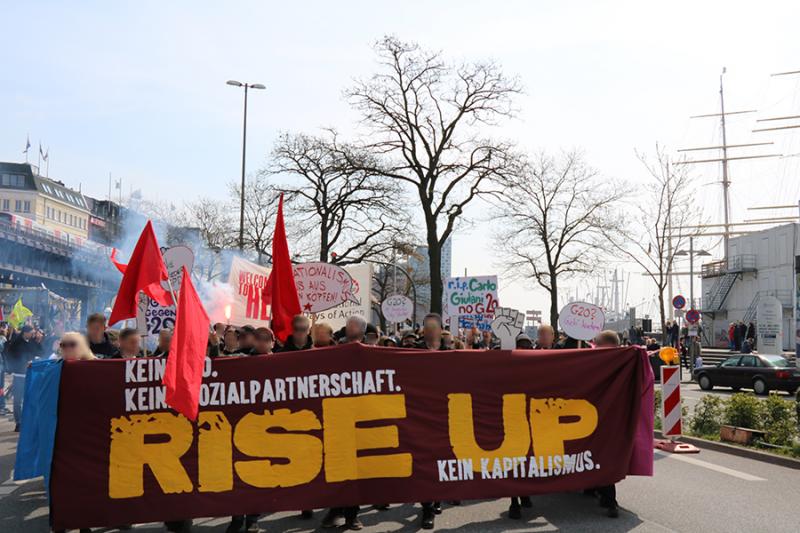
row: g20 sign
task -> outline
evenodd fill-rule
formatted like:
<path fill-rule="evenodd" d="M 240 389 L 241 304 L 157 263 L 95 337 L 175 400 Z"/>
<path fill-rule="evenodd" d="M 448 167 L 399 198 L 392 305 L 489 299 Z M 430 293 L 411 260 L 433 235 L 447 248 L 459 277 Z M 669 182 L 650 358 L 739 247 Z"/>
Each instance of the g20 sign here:
<path fill-rule="evenodd" d="M 590 303 L 582 302 L 574 302 L 565 306 L 561 311 L 559 315 L 559 324 L 562 330 L 570 337 L 579 340 L 587 341 L 592 339 L 603 329 L 605 322 L 605 315 L 603 309 Z"/>

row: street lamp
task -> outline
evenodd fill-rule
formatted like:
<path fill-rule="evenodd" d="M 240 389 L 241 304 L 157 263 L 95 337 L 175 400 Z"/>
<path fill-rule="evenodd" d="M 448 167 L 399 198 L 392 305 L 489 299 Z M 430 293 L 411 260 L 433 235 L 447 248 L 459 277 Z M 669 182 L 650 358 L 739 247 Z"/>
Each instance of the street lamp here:
<path fill-rule="evenodd" d="M 244 238 L 244 217 L 245 195 L 245 172 L 246 150 L 247 113 L 248 89 L 265 89 L 264 84 L 257 84 L 244 83 L 234 80 L 229 80 L 225 83 L 231 86 L 244 88 L 244 102 L 243 125 L 242 169 L 241 174 L 240 207 L 240 217 L 239 248 L 241 252 L 243 250 Z"/>
<path fill-rule="evenodd" d="M 693 260 L 694 256 L 712 256 L 707 250 L 694 250 L 693 241 L 693 237 L 689 237 L 689 250 L 679 250 L 675 252 L 674 256 L 689 256 L 690 293 L 689 305 L 690 309 L 694 308 L 693 285 L 694 287 L 694 267 L 693 269 L 694 262 Z"/>

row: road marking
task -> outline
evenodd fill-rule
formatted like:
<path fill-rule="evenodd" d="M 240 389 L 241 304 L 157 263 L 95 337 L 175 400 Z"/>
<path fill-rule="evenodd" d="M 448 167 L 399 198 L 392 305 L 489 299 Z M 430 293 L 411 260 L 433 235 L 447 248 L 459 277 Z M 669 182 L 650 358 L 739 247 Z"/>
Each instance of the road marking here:
<path fill-rule="evenodd" d="M 657 454 L 698 466 L 734 477 L 748 481 L 766 481 L 766 479 L 725 467 L 684 455 L 670 454 L 660 451 L 656 451 Z"/>

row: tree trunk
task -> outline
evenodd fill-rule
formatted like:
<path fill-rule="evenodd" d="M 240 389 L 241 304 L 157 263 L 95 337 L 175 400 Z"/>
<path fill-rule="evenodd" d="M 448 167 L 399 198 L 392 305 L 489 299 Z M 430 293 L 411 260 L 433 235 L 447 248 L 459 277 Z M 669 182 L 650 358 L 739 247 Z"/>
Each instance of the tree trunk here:
<path fill-rule="evenodd" d="M 429 273 L 430 283 L 430 312 L 441 314 L 442 312 L 443 282 L 441 275 L 441 248 L 435 227 L 428 227 L 428 236 Z"/>
<path fill-rule="evenodd" d="M 559 313 L 558 304 L 558 288 L 557 284 L 556 277 L 551 274 L 550 301 L 550 324 L 554 329 L 554 330 L 558 331 L 558 317 Z"/>
<path fill-rule="evenodd" d="M 666 325 L 666 320 L 664 302 L 664 288 L 660 286 L 659 291 L 659 307 L 661 327 L 662 337 L 660 344 L 663 346 L 666 338 L 666 331 L 665 333 Z"/>

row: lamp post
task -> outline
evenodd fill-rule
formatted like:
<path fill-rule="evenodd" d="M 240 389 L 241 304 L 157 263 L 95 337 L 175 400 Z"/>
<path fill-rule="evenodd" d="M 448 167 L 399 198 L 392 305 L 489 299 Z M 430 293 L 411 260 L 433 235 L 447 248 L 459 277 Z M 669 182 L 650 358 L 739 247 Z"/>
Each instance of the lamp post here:
<path fill-rule="evenodd" d="M 695 255 L 700 256 L 710 256 L 711 254 L 705 250 L 695 250 L 693 244 L 693 237 L 689 237 L 689 250 L 684 250 L 682 249 L 675 252 L 674 256 L 689 256 L 690 293 L 689 304 L 690 309 L 694 309 L 694 293 L 693 289 L 694 285 L 694 263 L 693 259 Z"/>
<path fill-rule="evenodd" d="M 244 88 L 243 132 L 242 155 L 241 181 L 240 200 L 240 218 L 239 241 L 239 248 L 242 252 L 244 241 L 244 217 L 245 195 L 245 179 L 246 157 L 246 147 L 247 115 L 248 89 L 265 89 L 264 84 L 258 84 L 244 83 L 234 80 L 227 80 L 227 85 Z"/>

